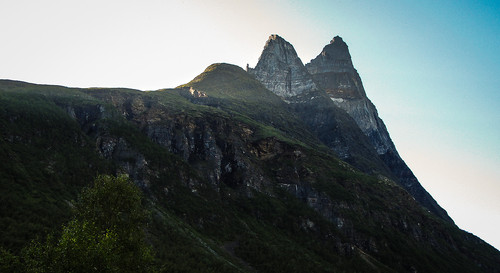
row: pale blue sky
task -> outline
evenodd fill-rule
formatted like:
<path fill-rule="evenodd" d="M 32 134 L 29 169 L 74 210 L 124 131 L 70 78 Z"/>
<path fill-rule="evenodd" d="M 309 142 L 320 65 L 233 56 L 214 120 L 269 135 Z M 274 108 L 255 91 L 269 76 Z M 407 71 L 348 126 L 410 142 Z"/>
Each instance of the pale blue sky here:
<path fill-rule="evenodd" d="M 46 0 L 0 1 L 0 24 L 2 28 L 2 41 L 0 45 L 0 78 L 81 87 L 107 87 L 118 86 L 149 90 L 178 86 L 190 80 L 214 62 L 228 62 L 244 67 L 247 63 L 254 66 L 269 35 L 276 33 L 292 43 L 304 63 L 315 57 L 334 35 L 340 35 L 348 43 L 354 64 L 362 78 L 367 94 L 377 107 L 401 155 L 425 187 L 448 212 L 458 225 L 500 249 L 500 144 L 500 91 L 500 4 L 496 1 L 360 1 L 352 0 L 304 1 L 170 0 L 119 0 L 98 1 Z"/>

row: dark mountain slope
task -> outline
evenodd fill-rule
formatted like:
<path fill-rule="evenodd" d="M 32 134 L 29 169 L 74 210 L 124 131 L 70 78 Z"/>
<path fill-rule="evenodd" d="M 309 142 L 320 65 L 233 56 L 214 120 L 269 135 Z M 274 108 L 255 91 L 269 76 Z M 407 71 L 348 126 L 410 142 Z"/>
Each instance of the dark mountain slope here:
<path fill-rule="evenodd" d="M 427 212 L 402 188 L 390 180 L 363 174 L 322 148 L 315 137 L 299 138 L 313 135 L 290 111 L 288 107 L 239 68 L 226 65 L 215 65 L 198 81 L 194 91 L 184 88 L 147 92 L 124 89 L 75 89 L 0 81 L 0 104 L 9 106 L 2 109 L 1 151 L 8 151 L 1 156 L 17 165 L 2 169 L 2 174 L 12 169 L 17 172 L 1 178 L 0 185 L 8 189 L 22 188 L 17 197 L 10 200 L 9 211 L 2 210 L 0 216 L 2 225 L 9 226 L 9 221 L 18 223 L 19 232 L 2 238 L 1 245 L 15 251 L 10 240 L 14 239 L 21 245 L 54 225 L 41 218 L 64 220 L 78 189 L 87 184 L 95 173 L 127 173 L 145 192 L 153 218 L 148 228 L 149 240 L 154 246 L 158 263 L 163 271 L 187 272 L 415 272 L 498 272 L 499 253 L 484 242 Z M 22 174 L 15 169 L 24 169 L 30 176 L 24 181 L 39 181 L 47 191 L 40 197 L 36 207 L 22 206 L 24 198 L 36 194 L 39 189 L 16 178 Z M 49 166 L 42 156 L 31 158 L 14 147 L 22 147 L 31 154 L 51 155 L 52 151 L 64 150 L 64 155 L 45 176 L 37 175 Z M 258 101 L 259 107 L 241 107 L 245 101 L 236 95 L 242 91 L 259 94 L 268 99 Z M 60 192 L 50 190 L 59 175 Z M 291 125 L 306 132 L 295 132 L 282 127 Z M 273 122 L 273 113 L 283 113 L 283 117 Z M 226 88 L 214 87 L 219 77 Z M 22 209 L 39 216 L 22 215 Z M 67 210 L 58 212 L 51 203 Z M 36 222 L 41 226 L 33 230 L 28 229 Z M 61 132 L 52 134 L 53 127 L 60 128 Z M 77 134 L 86 141 L 74 141 Z M 67 170 L 64 164 L 78 164 Z M 39 104 L 32 103 L 31 97 L 39 99 Z M 243 85 L 238 82 L 242 77 L 248 82 Z M 38 138 L 46 142 L 37 146 Z M 9 191 L 6 196 L 14 196 L 14 191 Z"/>
<path fill-rule="evenodd" d="M 18 249 L 29 239 L 34 235 L 41 234 L 63 223 L 69 216 L 69 207 L 66 201 L 71 200 L 79 189 L 95 176 L 96 172 L 102 172 L 109 168 L 108 164 L 97 155 L 94 150 L 94 145 L 70 116 L 53 101 L 38 93 L 30 91 L 45 87 L 14 82 L 2 81 L 2 87 L 16 85 L 20 87 L 23 91 L 12 93 L 0 90 L 0 205 L 2 213 L 0 217 L 0 226 L 2 230 L 0 240 L 4 246 L 14 249 Z M 59 102 L 63 100 L 69 102 L 65 93 L 69 93 L 70 89 L 58 88 L 61 93 L 59 97 L 53 98 Z M 95 102 L 80 101 L 81 106 L 88 105 L 89 109 L 96 108 Z"/>

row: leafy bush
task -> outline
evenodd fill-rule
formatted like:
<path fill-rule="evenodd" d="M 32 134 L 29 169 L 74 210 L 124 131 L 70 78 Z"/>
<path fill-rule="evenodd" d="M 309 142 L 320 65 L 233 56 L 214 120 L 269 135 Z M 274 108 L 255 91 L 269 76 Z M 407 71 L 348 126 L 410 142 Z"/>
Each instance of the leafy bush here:
<path fill-rule="evenodd" d="M 147 217 L 147 213 L 141 203 L 141 191 L 126 177 L 99 176 L 95 179 L 93 187 L 86 188 L 82 193 L 80 199 L 75 207 L 75 217 L 69 224 L 64 227 L 60 238 L 56 239 L 52 236 L 48 237 L 45 243 L 33 242 L 25 251 L 26 268 L 28 272 L 151 272 L 153 268 L 153 257 L 151 247 L 146 244 L 144 229 Z"/>

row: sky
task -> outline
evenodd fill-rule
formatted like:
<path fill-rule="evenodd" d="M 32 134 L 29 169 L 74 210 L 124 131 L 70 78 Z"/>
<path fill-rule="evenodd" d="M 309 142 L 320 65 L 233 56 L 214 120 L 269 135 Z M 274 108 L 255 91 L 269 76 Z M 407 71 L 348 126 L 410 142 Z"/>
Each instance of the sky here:
<path fill-rule="evenodd" d="M 0 0 L 0 24 L 3 28 L 0 43 L 0 78 L 76 87 L 125 87 L 143 90 L 153 90 L 178 86 L 189 81 L 213 63 L 222 62 L 254 67 L 270 34 L 278 34 L 291 43 L 304 63 L 316 57 L 335 35 L 340 35 L 348 45 L 354 65 L 361 77 L 368 96 L 376 106 L 399 152 L 421 183 L 450 215 L 459 227 L 478 236 L 500 250 L 500 106 L 500 5 L 499 1 L 427 0 L 416 1 L 324 0 L 299 1 L 261 0 L 246 1 L 232 0 L 89 0 L 85 1 L 61 0 Z"/>

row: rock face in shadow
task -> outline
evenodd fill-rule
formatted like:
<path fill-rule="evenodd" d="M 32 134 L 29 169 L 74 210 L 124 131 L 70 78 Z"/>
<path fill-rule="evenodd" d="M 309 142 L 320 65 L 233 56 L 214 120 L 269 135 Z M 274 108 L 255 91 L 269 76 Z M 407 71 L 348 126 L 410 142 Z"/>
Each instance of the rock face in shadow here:
<path fill-rule="evenodd" d="M 377 110 L 371 101 L 367 97 L 359 75 L 353 65 L 347 45 L 340 36 L 336 36 L 329 44 L 325 46 L 320 54 L 309 63 L 305 65 L 307 69 L 314 79 L 314 80 L 328 95 L 333 102 L 339 107 L 346 111 L 356 122 L 365 135 L 369 137 L 378 154 L 384 154 L 389 150 L 396 151 L 383 122 L 378 116 Z"/>
<path fill-rule="evenodd" d="M 305 66 L 319 87 L 324 90 L 335 104 L 347 112 L 356 122 L 359 127 L 368 138 L 377 152 L 400 184 L 418 200 L 422 205 L 441 218 L 451 222 L 452 220 L 444 209 L 442 209 L 432 197 L 421 185 L 406 164 L 399 155 L 391 139 L 384 123 L 379 117 L 375 106 L 367 97 L 359 75 L 352 63 L 352 60 L 347 45 L 340 36 L 336 36 L 331 40 L 330 44 L 326 45 L 318 56 Z"/>
<path fill-rule="evenodd" d="M 379 117 L 376 108 L 366 95 L 361 79 L 353 65 L 347 45 L 340 36 L 334 37 L 330 43 L 324 47 L 321 53 L 309 63 L 304 66 L 292 45 L 277 35 L 271 35 L 266 43 L 255 69 L 247 67 L 247 71 L 263 84 L 267 88 L 282 98 L 290 107 L 305 122 L 321 141 L 333 150 L 339 157 L 367 173 L 378 174 L 389 177 L 406 189 L 420 204 L 439 217 L 449 222 L 453 222 L 445 210 L 441 208 L 428 192 L 424 189 L 398 153 L 383 122 Z"/>

